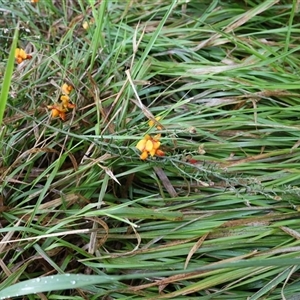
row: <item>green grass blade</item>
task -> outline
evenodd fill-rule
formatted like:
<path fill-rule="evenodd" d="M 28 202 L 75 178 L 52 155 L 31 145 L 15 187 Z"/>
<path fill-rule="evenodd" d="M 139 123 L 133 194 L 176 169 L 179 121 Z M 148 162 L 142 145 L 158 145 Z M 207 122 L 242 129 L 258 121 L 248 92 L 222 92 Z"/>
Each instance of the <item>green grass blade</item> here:
<path fill-rule="evenodd" d="M 141 70 L 144 63 L 147 58 L 149 53 L 154 46 L 154 45 L 162 31 L 164 25 L 178 1 L 174 0 L 169 4 L 169 8 L 153 33 L 147 45 L 143 51 L 141 56 L 137 63 L 134 67 L 132 71 L 132 77 L 135 79 L 137 75 L 140 71 Z"/>
<path fill-rule="evenodd" d="M 55 290 L 64 290 L 78 288 L 98 283 L 106 283 L 111 281 L 110 276 L 89 276 L 83 275 L 65 274 L 61 275 L 46 276 L 24 281 L 11 286 L 0 291 L 0 299 L 7 299 L 7 298 L 44 292 Z"/>
<path fill-rule="evenodd" d="M 0 126 L 2 123 L 4 114 L 6 107 L 7 101 L 9 94 L 10 86 L 13 72 L 14 68 L 15 58 L 15 50 L 17 46 L 19 30 L 18 25 L 15 31 L 14 36 L 6 66 L 4 77 L 1 89 L 0 100 Z"/>

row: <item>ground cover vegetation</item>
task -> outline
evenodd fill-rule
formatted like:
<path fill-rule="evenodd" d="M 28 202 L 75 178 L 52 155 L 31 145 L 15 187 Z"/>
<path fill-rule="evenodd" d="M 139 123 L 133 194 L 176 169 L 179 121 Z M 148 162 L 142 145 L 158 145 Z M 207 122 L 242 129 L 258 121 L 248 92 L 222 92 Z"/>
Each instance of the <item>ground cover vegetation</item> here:
<path fill-rule="evenodd" d="M 299 1 L 259 0 L 230 1 L 204 0 L 126 0 L 106 1 L 70 0 L 8 1 L 0 0 L 0 83 L 1 87 L 0 182 L 1 186 L 0 209 L 0 298 L 51 299 L 299 299 L 300 231 L 299 213 L 300 179 L 300 102 L 299 98 L 300 28 Z"/>

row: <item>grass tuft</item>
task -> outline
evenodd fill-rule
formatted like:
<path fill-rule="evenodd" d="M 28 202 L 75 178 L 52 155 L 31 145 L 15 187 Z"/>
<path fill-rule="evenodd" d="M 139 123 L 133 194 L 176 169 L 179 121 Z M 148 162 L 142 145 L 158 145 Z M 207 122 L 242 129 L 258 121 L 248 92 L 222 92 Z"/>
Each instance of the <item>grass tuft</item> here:
<path fill-rule="evenodd" d="M 0 194 L 0 299 L 25 296 L 29 299 L 265 299 L 290 299 L 299 296 L 299 181 L 299 67 L 298 16 L 299 9 L 297 1 L 200 1 L 70 1 L 9 2 L 0 0 L 1 74 L 5 74 L 0 81 L 1 91 L 0 119 L 1 123 Z M 15 47 L 24 49 L 32 58 L 16 64 L 14 55 Z"/>

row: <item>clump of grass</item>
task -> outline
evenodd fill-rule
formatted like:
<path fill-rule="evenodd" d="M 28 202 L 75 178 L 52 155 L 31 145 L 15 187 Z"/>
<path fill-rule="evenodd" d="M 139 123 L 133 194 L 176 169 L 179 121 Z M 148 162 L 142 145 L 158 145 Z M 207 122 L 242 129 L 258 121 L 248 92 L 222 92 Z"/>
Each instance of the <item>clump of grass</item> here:
<path fill-rule="evenodd" d="M 296 1 L 249 1 L 230 4 L 218 1 L 139 1 L 89 1 L 43 1 L 37 3 L 3 3 L 3 12 L 10 17 L 0 23 L 7 32 L 3 39 L 5 64 L 9 64 L 8 56 L 16 24 L 20 24 L 18 47 L 28 50 L 33 58 L 17 66 L 13 73 L 2 126 L 0 170 L 1 187 L 0 298 L 28 295 L 29 299 L 49 298 L 80 299 L 187 299 L 285 299 L 298 294 L 299 208 L 299 185 L 298 51 L 298 7 Z M 52 117 L 48 107 L 58 102 L 64 82 L 73 87 L 72 98 L 77 107 L 66 112 L 66 121 Z M 148 157 L 144 162 L 135 146 L 146 134 L 159 134 L 164 157 Z M 2 92 L 9 86 L 4 80 L 0 82 Z M 149 128 L 149 120 L 155 123 Z"/>

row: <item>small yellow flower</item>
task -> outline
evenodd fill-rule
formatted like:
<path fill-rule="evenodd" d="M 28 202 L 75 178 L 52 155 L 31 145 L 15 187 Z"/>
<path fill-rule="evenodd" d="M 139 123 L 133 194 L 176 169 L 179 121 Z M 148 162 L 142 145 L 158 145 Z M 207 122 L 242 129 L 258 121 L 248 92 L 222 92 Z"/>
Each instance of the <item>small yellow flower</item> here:
<path fill-rule="evenodd" d="M 149 135 L 147 135 L 141 140 L 140 140 L 136 146 L 136 148 L 142 152 L 143 152 L 146 146 L 147 140 L 148 140 L 147 137 Z"/>
<path fill-rule="evenodd" d="M 62 95 L 60 98 L 60 99 L 65 107 L 67 107 L 68 103 L 69 103 L 70 99 L 68 95 Z"/>
<path fill-rule="evenodd" d="M 72 104 L 70 101 L 70 100 L 69 96 L 65 95 L 62 95 L 60 98 L 60 99 L 62 102 L 63 107 L 67 109 L 68 108 L 75 108 L 75 104 Z"/>
<path fill-rule="evenodd" d="M 82 26 L 86 31 L 89 27 L 89 23 L 86 21 L 84 21 L 82 25 Z"/>
<path fill-rule="evenodd" d="M 147 152 L 151 152 L 154 148 L 153 141 L 151 140 L 147 140 L 146 143 L 145 148 L 144 148 Z"/>
<path fill-rule="evenodd" d="M 147 142 L 151 140 L 151 136 L 147 134 L 143 137 L 143 139 L 139 141 L 136 147 L 138 149 L 142 152 L 146 147 Z"/>
<path fill-rule="evenodd" d="M 70 93 L 73 89 L 73 88 L 72 86 L 67 84 L 68 83 L 64 83 L 61 88 L 62 93 L 65 95 L 69 95 Z"/>
<path fill-rule="evenodd" d="M 153 157 L 154 155 L 163 156 L 165 156 L 164 155 L 163 151 L 159 149 L 159 148 L 161 144 L 159 140 L 161 136 L 162 135 L 158 134 L 153 137 L 152 137 L 149 135 L 145 135 L 144 138 L 137 143 L 136 147 L 141 153 L 140 158 L 143 160 L 147 159 L 147 158 L 149 155 Z"/>
<path fill-rule="evenodd" d="M 32 56 L 27 54 L 22 48 L 16 48 L 15 50 L 15 54 L 16 62 L 19 64 L 23 62 L 23 61 L 27 59 L 31 59 L 32 57 Z"/>
<path fill-rule="evenodd" d="M 86 30 L 94 23 L 94 19 L 93 18 L 89 21 L 85 21 L 82 23 L 82 27 Z"/>
<path fill-rule="evenodd" d="M 141 155 L 140 154 L 140 159 L 144 160 L 148 158 L 148 152 L 147 151 L 143 151 Z"/>

